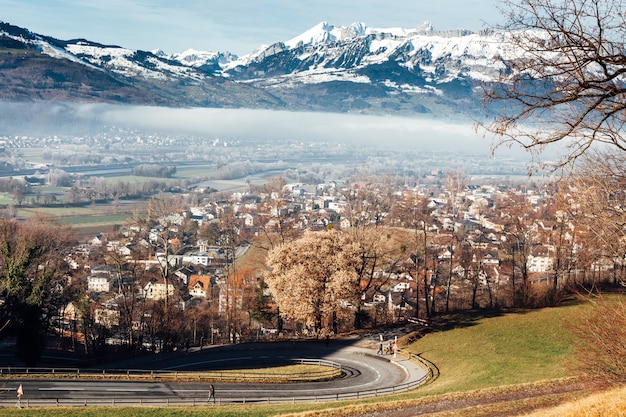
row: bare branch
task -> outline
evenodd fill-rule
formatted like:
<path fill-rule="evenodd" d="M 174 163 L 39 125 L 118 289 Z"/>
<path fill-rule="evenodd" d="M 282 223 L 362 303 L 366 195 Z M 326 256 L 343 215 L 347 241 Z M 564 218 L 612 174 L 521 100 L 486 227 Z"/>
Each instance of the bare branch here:
<path fill-rule="evenodd" d="M 626 150 L 626 141 L 622 133 L 626 117 L 626 58 L 624 44 L 626 37 L 625 10 L 622 0 L 505 0 L 501 9 L 508 22 L 497 28 L 506 32 L 509 48 L 508 71 L 502 75 L 500 82 L 489 87 L 485 95 L 486 108 L 498 105 L 498 113 L 490 122 L 478 124 L 485 132 L 496 136 L 494 148 L 518 144 L 537 156 L 547 147 L 559 143 L 566 146 L 566 153 L 556 167 L 566 166 L 597 145 L 609 144 L 622 151 Z"/>

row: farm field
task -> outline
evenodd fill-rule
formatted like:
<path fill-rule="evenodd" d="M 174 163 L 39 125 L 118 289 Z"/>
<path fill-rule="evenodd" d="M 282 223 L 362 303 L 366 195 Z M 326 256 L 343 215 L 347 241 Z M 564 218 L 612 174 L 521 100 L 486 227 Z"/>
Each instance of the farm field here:
<path fill-rule="evenodd" d="M 92 204 L 81 206 L 62 203 L 69 200 L 70 187 L 53 187 L 44 185 L 39 187 L 24 196 L 24 204 L 18 206 L 13 195 L 9 193 L 0 193 L 0 206 L 4 206 L 6 211 L 10 209 L 15 217 L 25 219 L 40 215 L 56 219 L 65 224 L 72 226 L 80 240 L 90 237 L 98 233 L 107 231 L 115 227 L 130 222 L 132 218 L 143 210 L 143 202 L 139 200 L 120 200 L 116 202 Z M 169 179 L 129 175 L 119 175 L 103 178 L 111 184 L 124 183 L 138 185 L 156 181 L 165 183 L 183 180 L 202 180 L 198 185 L 220 191 L 233 192 L 245 190 L 249 184 L 262 184 L 266 180 L 261 176 L 250 179 L 245 178 L 232 180 L 209 180 L 217 173 L 213 167 L 193 166 L 182 166 L 173 178 Z M 24 157 L 34 163 L 41 162 L 41 150 L 33 149 L 24 149 Z M 38 206 L 32 203 L 42 203 L 52 199 L 57 203 Z"/>
<path fill-rule="evenodd" d="M 61 223 L 70 226 L 75 233 L 78 240 L 82 242 L 91 238 L 97 234 L 103 232 L 107 232 L 118 226 L 126 224 L 132 221 L 133 217 L 137 212 L 141 212 L 143 203 L 139 201 L 133 201 L 115 206 L 112 204 L 97 204 L 81 207 L 64 206 L 54 207 L 39 207 L 35 208 L 27 207 L 22 207 L 15 209 L 16 217 L 26 219 L 38 216 L 48 217 L 57 220 Z"/>

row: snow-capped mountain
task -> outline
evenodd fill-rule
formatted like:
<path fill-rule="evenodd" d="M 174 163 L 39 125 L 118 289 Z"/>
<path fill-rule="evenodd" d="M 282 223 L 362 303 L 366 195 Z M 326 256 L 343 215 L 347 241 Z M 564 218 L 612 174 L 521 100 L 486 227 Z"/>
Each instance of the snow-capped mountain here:
<path fill-rule="evenodd" d="M 228 52 L 224 53 L 220 52 L 198 51 L 191 48 L 180 53 L 167 54 L 161 50 L 151 51 L 156 56 L 168 60 L 177 62 L 185 66 L 195 68 L 207 73 L 217 73 L 221 72 L 222 67 L 237 59 L 238 57 Z"/>
<path fill-rule="evenodd" d="M 439 85 L 462 79 L 482 81 L 495 81 L 506 68 L 502 58 L 506 56 L 503 34 L 482 35 L 465 31 L 435 32 L 428 22 L 413 29 L 392 28 L 388 29 L 369 28 L 362 23 L 356 23 L 348 27 L 336 27 L 324 22 L 288 41 L 261 48 L 250 54 L 222 65 L 223 73 L 231 77 L 252 80 L 270 80 L 281 82 L 278 78 L 292 78 L 296 76 L 298 80 L 307 83 L 324 82 L 341 74 L 340 79 L 353 78 L 357 82 L 385 82 L 392 84 L 402 80 L 400 73 L 424 79 L 430 89 L 436 89 Z M 371 71 L 371 68 L 387 68 L 390 72 Z M 413 83 L 403 86 L 412 92 Z"/>
<path fill-rule="evenodd" d="M 300 110 L 417 113 L 474 113 L 480 106 L 476 91 L 480 83 L 497 81 L 507 70 L 506 60 L 514 56 L 506 50 L 505 33 L 437 32 L 428 21 L 412 29 L 394 28 L 371 28 L 360 22 L 344 27 L 323 22 L 291 39 L 271 45 L 262 46 L 249 54 L 239 57 L 229 53 L 188 50 L 177 54 L 165 54 L 162 50 L 143 51 L 102 44 L 81 39 L 64 41 L 33 33 L 25 29 L 0 22 L 0 50 L 6 50 L 7 54 L 0 54 L 0 68 L 6 76 L 0 80 L 0 99 L 70 99 L 182 106 L 278 108 Z M 28 76 L 33 86 L 28 92 L 24 85 Z M 23 59 L 19 60 L 10 51 L 21 51 Z M 21 71 L 12 71 L 18 65 Z"/>

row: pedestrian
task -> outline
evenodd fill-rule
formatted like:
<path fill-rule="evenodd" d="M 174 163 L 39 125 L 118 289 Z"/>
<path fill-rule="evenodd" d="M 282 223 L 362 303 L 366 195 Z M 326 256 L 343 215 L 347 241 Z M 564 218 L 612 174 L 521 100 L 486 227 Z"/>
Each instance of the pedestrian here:
<path fill-rule="evenodd" d="M 23 388 L 22 384 L 20 384 L 17 389 L 17 404 L 16 404 L 18 408 L 22 408 L 21 405 L 21 398 L 24 394 Z"/>
<path fill-rule="evenodd" d="M 388 354 L 391 354 L 392 352 L 392 342 L 390 341 L 389 340 L 387 350 Z"/>
<path fill-rule="evenodd" d="M 209 389 L 207 401 L 208 404 L 211 400 L 212 398 L 214 405 L 215 403 L 215 390 L 213 384 L 210 384 Z"/>
<path fill-rule="evenodd" d="M 397 337 L 396 340 L 394 342 L 392 347 L 393 351 L 393 360 L 396 361 L 397 359 L 397 353 L 399 349 L 398 346 L 397 341 Z"/>

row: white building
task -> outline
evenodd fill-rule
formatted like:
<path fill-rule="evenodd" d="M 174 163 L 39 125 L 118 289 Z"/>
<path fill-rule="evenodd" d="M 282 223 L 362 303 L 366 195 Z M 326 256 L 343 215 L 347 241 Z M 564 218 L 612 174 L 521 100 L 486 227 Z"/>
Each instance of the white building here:
<path fill-rule="evenodd" d="M 111 291 L 111 286 L 110 281 L 108 276 L 101 274 L 91 274 L 87 279 L 87 288 L 88 292 L 97 293 L 106 293 Z"/>
<path fill-rule="evenodd" d="M 143 291 L 143 296 L 147 299 L 154 300 L 158 300 L 165 299 L 166 295 L 166 287 L 164 282 L 150 281 L 144 286 Z M 167 288 L 167 293 L 168 297 L 174 296 L 174 285 L 168 281 Z"/>
<path fill-rule="evenodd" d="M 87 278 L 87 287 L 88 292 L 101 293 L 106 293 L 111 291 L 112 281 L 116 279 L 118 275 L 114 268 L 107 266 L 99 266 L 92 268 L 90 274 Z"/>
<path fill-rule="evenodd" d="M 530 273 L 543 273 L 551 271 L 553 262 L 551 258 L 547 256 L 537 256 L 529 255 L 527 262 L 527 268 Z"/>

